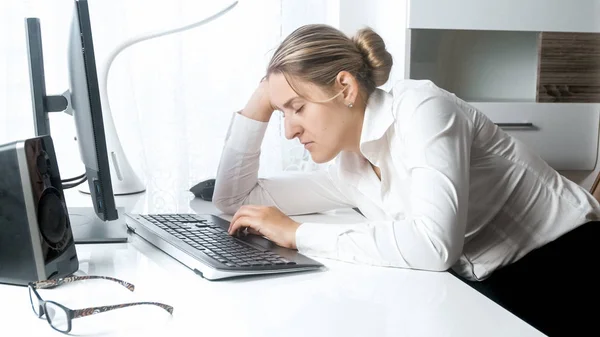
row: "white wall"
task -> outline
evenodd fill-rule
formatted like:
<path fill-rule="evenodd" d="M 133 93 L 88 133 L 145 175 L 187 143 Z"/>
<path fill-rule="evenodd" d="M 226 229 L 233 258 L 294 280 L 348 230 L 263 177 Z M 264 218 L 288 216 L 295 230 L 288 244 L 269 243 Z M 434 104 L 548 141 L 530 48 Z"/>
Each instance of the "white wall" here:
<path fill-rule="evenodd" d="M 353 35 L 357 30 L 365 26 L 369 26 L 380 35 L 384 39 L 387 49 L 392 55 L 394 62 L 390 79 L 383 87 L 385 89 L 396 81 L 404 78 L 406 45 L 406 0 L 340 0 L 339 5 L 340 9 L 339 26 L 342 31 L 349 35 Z"/>

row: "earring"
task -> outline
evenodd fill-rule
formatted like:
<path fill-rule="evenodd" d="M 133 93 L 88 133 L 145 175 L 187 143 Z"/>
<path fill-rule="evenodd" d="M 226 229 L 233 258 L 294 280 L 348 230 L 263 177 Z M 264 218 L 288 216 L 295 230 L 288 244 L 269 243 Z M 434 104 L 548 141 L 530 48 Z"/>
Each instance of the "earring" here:
<path fill-rule="evenodd" d="M 347 106 L 349 107 L 347 108 L 352 108 L 353 107 L 353 103 L 349 103 Z"/>

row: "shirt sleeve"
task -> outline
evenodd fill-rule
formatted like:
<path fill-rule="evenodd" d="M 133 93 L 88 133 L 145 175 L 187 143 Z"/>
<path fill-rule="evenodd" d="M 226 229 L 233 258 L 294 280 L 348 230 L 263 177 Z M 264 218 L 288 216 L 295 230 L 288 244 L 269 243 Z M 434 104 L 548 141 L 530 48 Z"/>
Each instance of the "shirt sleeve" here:
<path fill-rule="evenodd" d="M 303 223 L 297 230 L 296 243 L 300 252 L 310 255 L 366 264 L 428 270 L 447 270 L 457 261 L 462 251 L 466 225 L 468 197 L 471 136 L 472 124 L 457 104 L 443 97 L 435 97 L 420 104 L 407 122 L 404 143 L 406 154 L 402 156 L 409 173 L 407 190 L 409 203 L 405 219 L 395 221 L 378 221 L 355 224 L 333 224 Z"/>
<path fill-rule="evenodd" d="M 335 209 L 350 207 L 351 203 L 337 188 L 331 175 L 335 171 L 328 169 L 310 172 L 285 172 L 281 174 L 263 178 L 258 178 L 259 163 L 261 147 L 268 123 L 254 120 L 235 112 L 227 134 L 217 174 L 213 199 L 215 206 L 225 213 L 233 214 L 243 205 L 251 204 L 256 205 L 275 206 L 288 215 L 295 215 L 322 212 Z"/>

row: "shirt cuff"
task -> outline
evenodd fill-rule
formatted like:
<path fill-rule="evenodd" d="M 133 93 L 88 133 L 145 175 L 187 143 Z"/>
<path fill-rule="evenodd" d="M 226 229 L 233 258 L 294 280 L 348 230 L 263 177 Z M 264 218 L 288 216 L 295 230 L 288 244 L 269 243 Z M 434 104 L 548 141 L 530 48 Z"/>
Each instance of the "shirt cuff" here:
<path fill-rule="evenodd" d="M 246 153 L 255 153 L 259 151 L 269 122 L 265 122 L 254 120 L 236 112 L 234 115 L 226 142 L 226 146 L 239 152 Z"/>

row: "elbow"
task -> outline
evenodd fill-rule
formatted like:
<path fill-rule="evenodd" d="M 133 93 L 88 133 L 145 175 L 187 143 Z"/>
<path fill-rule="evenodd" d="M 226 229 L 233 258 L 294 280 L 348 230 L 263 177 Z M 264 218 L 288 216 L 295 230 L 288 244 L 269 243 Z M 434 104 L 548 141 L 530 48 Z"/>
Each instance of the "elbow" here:
<path fill-rule="evenodd" d="M 446 271 L 456 264 L 462 254 L 463 248 L 464 238 L 460 233 L 463 231 L 456 231 L 440 230 L 437 228 L 451 228 L 454 226 L 432 226 L 430 222 L 413 222 L 414 226 L 409 227 L 413 231 L 400 233 L 396 233 L 396 245 L 399 249 L 399 255 L 403 257 L 403 262 L 411 268 L 432 271 Z"/>
<path fill-rule="evenodd" d="M 439 256 L 437 260 L 432 262 L 429 269 L 433 271 L 438 271 L 440 272 L 449 270 L 458 260 L 458 256 L 456 257 L 450 258 L 446 258 L 442 256 Z"/>
<path fill-rule="evenodd" d="M 238 200 L 231 193 L 227 193 L 225 189 L 221 185 L 216 182 L 213 192 L 212 199 L 212 203 L 217 209 L 225 214 L 234 214 L 242 206 L 243 202 Z"/>
<path fill-rule="evenodd" d="M 460 257 L 460 250 L 444 245 L 431 244 L 426 247 L 420 247 L 420 249 L 415 249 L 408 253 L 409 252 L 400 253 L 401 257 L 396 256 L 390 259 L 388 265 L 392 267 L 406 268 L 429 271 L 433 271 L 437 272 L 446 271 L 456 264 Z"/>
<path fill-rule="evenodd" d="M 421 255 L 418 260 L 413 263 L 408 263 L 409 268 L 423 270 L 428 271 L 441 272 L 449 270 L 458 260 L 458 257 L 454 258 L 449 258 L 440 254 L 435 253 L 428 256 Z"/>
<path fill-rule="evenodd" d="M 443 243 L 439 242 L 438 244 L 434 244 L 432 247 L 431 255 L 427 264 L 427 269 L 434 271 L 446 271 L 452 267 L 459 260 L 462 249 L 459 248 L 460 245 L 456 244 Z"/>
<path fill-rule="evenodd" d="M 462 254 L 464 242 L 464 231 L 460 225 L 460 221 L 456 220 L 442 225 L 433 221 L 425 221 L 419 222 L 417 228 L 424 239 L 425 245 L 423 252 L 423 261 L 426 269 L 433 271 L 447 271 L 456 264 Z"/>
<path fill-rule="evenodd" d="M 231 214 L 231 215 L 235 214 L 241 205 L 237 203 L 230 199 L 220 198 L 213 198 L 212 202 L 215 207 L 220 211 L 226 214 Z"/>
<path fill-rule="evenodd" d="M 233 215 L 242 206 L 242 202 L 237 202 L 234 198 L 220 195 L 215 188 L 215 190 L 212 199 L 212 203 L 217 209 L 225 214 L 229 214 Z"/>
<path fill-rule="evenodd" d="M 233 187 L 226 184 L 222 185 L 216 183 L 213 193 L 212 200 L 212 204 L 223 213 L 228 214 L 234 214 L 243 206 L 254 200 L 261 199 L 256 197 L 252 197 L 252 195 L 256 189 L 256 186 L 248 190 L 237 191 Z M 258 204 L 262 204 L 259 201 Z"/>
<path fill-rule="evenodd" d="M 416 259 L 411 261 L 392 261 L 387 265 L 391 267 L 404 268 L 408 267 L 412 269 L 437 272 L 441 272 L 449 270 L 458 260 L 458 258 L 450 259 L 444 257 L 438 254 L 433 255 L 426 257 L 422 255 Z"/>

